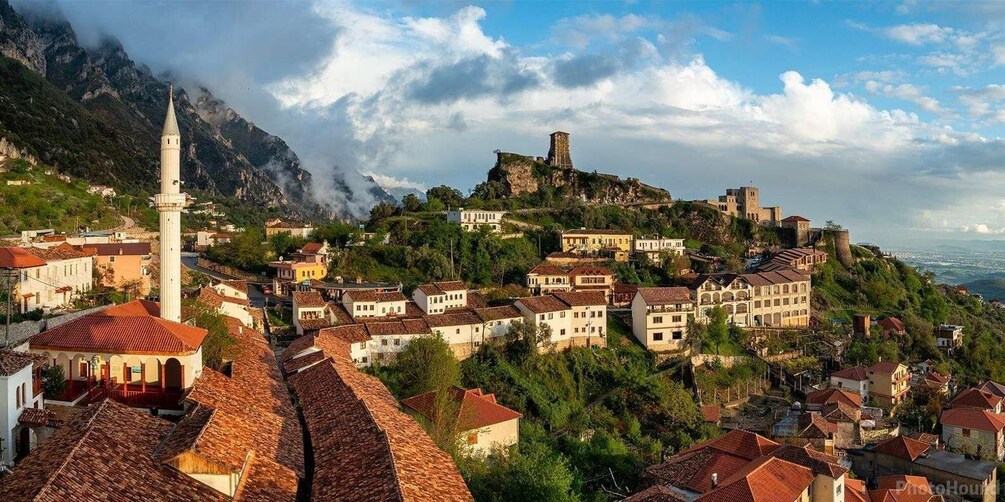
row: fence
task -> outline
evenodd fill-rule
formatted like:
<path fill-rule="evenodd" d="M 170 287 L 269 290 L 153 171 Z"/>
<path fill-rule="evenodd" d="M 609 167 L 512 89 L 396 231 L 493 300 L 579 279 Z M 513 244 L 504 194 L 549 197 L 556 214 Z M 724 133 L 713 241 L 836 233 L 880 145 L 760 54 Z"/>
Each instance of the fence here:
<path fill-rule="evenodd" d="M 725 388 L 713 387 L 710 389 L 702 389 L 701 386 L 697 386 L 697 390 L 699 401 L 704 404 L 713 404 L 727 406 L 734 406 L 746 401 L 751 395 L 763 395 L 766 390 L 770 388 L 770 382 L 765 378 L 757 378 L 744 381 Z"/>

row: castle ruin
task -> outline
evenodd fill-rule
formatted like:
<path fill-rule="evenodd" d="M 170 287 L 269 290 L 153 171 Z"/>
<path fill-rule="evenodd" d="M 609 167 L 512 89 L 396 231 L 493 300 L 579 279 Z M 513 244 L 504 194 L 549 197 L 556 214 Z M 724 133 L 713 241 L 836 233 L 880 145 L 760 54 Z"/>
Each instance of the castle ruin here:
<path fill-rule="evenodd" d="M 571 159 L 569 143 L 569 133 L 557 131 L 550 134 L 550 147 L 547 159 L 547 164 L 551 166 L 566 169 L 573 169 L 573 164 Z"/>

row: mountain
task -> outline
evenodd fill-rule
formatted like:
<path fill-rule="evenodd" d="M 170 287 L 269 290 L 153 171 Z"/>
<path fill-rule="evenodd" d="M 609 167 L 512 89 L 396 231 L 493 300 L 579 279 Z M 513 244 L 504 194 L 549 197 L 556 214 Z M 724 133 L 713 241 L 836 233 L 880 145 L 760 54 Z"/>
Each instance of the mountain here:
<path fill-rule="evenodd" d="M 95 48 L 81 46 L 70 24 L 50 4 L 44 14 L 33 10 L 20 15 L 4 0 L 0 2 L 0 84 L 0 148 L 58 167 L 62 172 L 138 194 L 154 193 L 159 177 L 159 140 L 170 85 L 130 59 L 120 43 L 108 37 Z M 191 93 L 175 87 L 176 113 L 186 144 L 182 157 L 182 175 L 188 191 L 214 196 L 233 197 L 253 207 L 274 208 L 284 214 L 311 219 L 325 217 L 344 208 L 330 208 L 320 203 L 312 191 L 311 174 L 301 168 L 297 154 L 281 139 L 248 122 L 207 89 L 200 88 Z"/>

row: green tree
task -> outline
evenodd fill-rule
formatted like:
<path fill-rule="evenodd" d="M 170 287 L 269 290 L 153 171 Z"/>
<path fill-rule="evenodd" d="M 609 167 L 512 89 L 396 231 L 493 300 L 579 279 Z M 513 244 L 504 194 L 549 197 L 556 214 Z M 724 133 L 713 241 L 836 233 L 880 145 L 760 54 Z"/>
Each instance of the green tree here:
<path fill-rule="evenodd" d="M 427 199 L 437 199 L 451 209 L 455 209 L 464 205 L 464 195 L 458 190 L 446 185 L 443 185 L 431 188 L 426 191 Z"/>
<path fill-rule="evenodd" d="M 219 371 L 225 361 L 233 359 L 234 352 L 237 347 L 236 341 L 230 333 L 223 316 L 218 312 L 197 302 L 186 302 L 198 311 L 193 320 L 195 325 L 208 331 L 202 345 L 203 365 Z"/>
<path fill-rule="evenodd" d="M 418 212 L 422 210 L 423 205 L 422 201 L 414 194 L 410 193 L 405 195 L 402 199 L 402 206 L 405 211 L 412 213 Z"/>
<path fill-rule="evenodd" d="M 44 368 L 42 372 L 42 380 L 43 391 L 48 398 L 52 399 L 64 392 L 66 384 L 66 376 L 62 365 L 49 365 Z"/>
<path fill-rule="evenodd" d="M 490 502 L 523 501 L 527 500 L 561 502 L 572 502 L 580 499 L 573 490 L 574 476 L 565 457 L 540 442 L 523 442 L 518 449 L 507 454 L 503 452 L 492 452 L 484 461 L 472 460 L 461 461 L 460 466 L 470 490 L 476 500 Z"/>
<path fill-rule="evenodd" d="M 396 366 L 399 369 L 403 395 L 412 396 L 431 391 L 439 391 L 460 383 L 460 366 L 449 345 L 441 336 L 413 338 L 398 356 Z"/>
<path fill-rule="evenodd" d="M 728 342 L 729 338 L 729 327 L 727 323 L 727 315 L 724 309 L 717 305 L 708 311 L 708 325 L 706 329 L 706 338 L 710 344 L 714 345 L 717 356 L 719 353 L 719 348 L 721 344 Z"/>

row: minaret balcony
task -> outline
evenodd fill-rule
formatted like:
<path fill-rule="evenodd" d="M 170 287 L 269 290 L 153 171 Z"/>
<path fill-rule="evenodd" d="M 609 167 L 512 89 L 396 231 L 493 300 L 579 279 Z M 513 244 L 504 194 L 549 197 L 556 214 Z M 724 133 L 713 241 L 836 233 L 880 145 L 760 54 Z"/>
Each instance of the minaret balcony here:
<path fill-rule="evenodd" d="M 175 210 L 180 211 L 186 206 L 186 198 L 185 194 L 156 194 L 154 197 L 154 207 L 159 211 L 166 211 Z"/>

